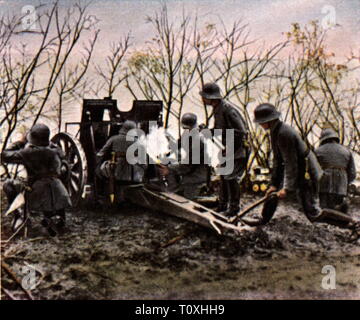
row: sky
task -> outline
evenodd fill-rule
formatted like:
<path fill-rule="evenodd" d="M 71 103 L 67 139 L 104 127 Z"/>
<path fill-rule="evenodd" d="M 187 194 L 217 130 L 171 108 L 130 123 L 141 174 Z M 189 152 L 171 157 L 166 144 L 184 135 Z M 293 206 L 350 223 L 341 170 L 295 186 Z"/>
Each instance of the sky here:
<path fill-rule="evenodd" d="M 303 25 L 312 20 L 317 20 L 324 26 L 333 26 L 328 31 L 328 41 L 329 49 L 335 53 L 338 59 L 344 59 L 350 55 L 351 50 L 360 53 L 360 0 L 163 0 L 167 5 L 170 18 L 175 22 L 184 9 L 186 13 L 195 14 L 204 22 L 216 22 L 220 19 L 230 27 L 233 22 L 240 19 L 247 24 L 251 32 L 251 39 L 257 39 L 257 44 L 265 43 L 269 45 L 277 43 L 285 39 L 284 32 L 289 31 L 292 23 L 297 22 Z M 97 27 L 101 30 L 94 55 L 94 61 L 101 64 L 104 59 L 111 42 L 115 42 L 131 31 L 133 48 L 141 47 L 151 36 L 151 26 L 145 22 L 146 16 L 153 15 L 160 7 L 162 3 L 158 0 L 93 0 L 88 12 L 95 16 L 98 21 Z M 36 6 L 41 1 L 27 0 L 0 0 L 0 14 L 13 13 L 21 15 L 21 10 L 27 5 Z M 119 100 L 121 95 L 121 104 L 129 106 L 121 109 L 128 109 L 131 105 L 131 98 L 129 94 L 125 99 L 121 90 L 115 98 Z M 72 5 L 77 1 L 69 0 L 60 0 L 60 5 L 65 8 Z M 33 43 L 31 36 L 26 35 L 19 37 L 19 41 Z M 41 3 L 53 3 L 49 0 L 42 0 Z"/>
<path fill-rule="evenodd" d="M 317 20 L 325 24 L 330 21 L 338 26 L 329 30 L 329 42 L 333 50 L 339 54 L 347 53 L 358 46 L 360 38 L 360 0 L 162 0 L 167 3 L 170 16 L 175 19 L 181 14 L 183 7 L 187 13 L 197 13 L 203 20 L 214 21 L 219 17 L 230 26 L 234 20 L 241 19 L 248 24 L 254 38 L 271 43 L 283 39 L 282 33 L 288 31 L 292 22 L 297 22 L 304 24 L 312 20 Z M 99 19 L 98 27 L 102 30 L 100 37 L 104 43 L 117 40 L 123 35 L 131 31 L 136 44 L 141 45 L 149 35 L 149 25 L 145 23 L 146 15 L 152 15 L 160 6 L 160 1 L 156 0 L 93 0 L 89 11 Z M 0 14 L 7 11 L 18 12 L 26 5 L 37 5 L 39 0 L 0 0 Z M 65 7 L 72 5 L 76 1 L 70 0 L 60 0 L 60 4 Z M 41 3 L 51 3 L 51 0 L 42 0 Z"/>

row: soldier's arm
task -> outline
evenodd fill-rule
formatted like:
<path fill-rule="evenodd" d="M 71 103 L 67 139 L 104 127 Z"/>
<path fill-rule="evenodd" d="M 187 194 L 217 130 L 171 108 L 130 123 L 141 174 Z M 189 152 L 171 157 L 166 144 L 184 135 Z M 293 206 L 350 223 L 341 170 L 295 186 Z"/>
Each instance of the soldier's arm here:
<path fill-rule="evenodd" d="M 22 164 L 23 161 L 22 152 L 23 149 L 12 150 L 10 149 L 5 149 L 1 154 L 1 162 L 3 163 Z"/>
<path fill-rule="evenodd" d="M 105 156 L 111 152 L 113 143 L 113 137 L 111 137 L 102 148 L 96 155 L 99 160 L 102 160 Z"/>
<path fill-rule="evenodd" d="M 356 176 L 356 168 L 354 158 L 350 151 L 350 157 L 347 169 L 348 178 L 348 182 L 350 183 L 355 180 Z"/>
<path fill-rule="evenodd" d="M 244 120 L 241 117 L 239 113 L 235 110 L 231 108 L 230 108 L 227 113 L 228 118 L 231 125 L 234 128 L 235 132 L 235 133 L 240 134 L 242 135 L 246 133 L 246 128 L 244 124 Z"/>
<path fill-rule="evenodd" d="M 296 185 L 298 174 L 298 157 L 296 145 L 296 137 L 289 132 L 285 132 L 279 135 L 279 147 L 282 157 L 284 164 L 284 180 L 283 189 L 290 191 L 295 191 L 297 186 Z"/>
<path fill-rule="evenodd" d="M 10 147 L 5 150 L 12 151 L 16 151 L 20 150 L 24 148 L 27 142 L 27 141 L 23 139 L 24 140 L 20 140 L 15 142 L 9 146 Z"/>
<path fill-rule="evenodd" d="M 3 163 L 7 163 L 22 164 L 23 159 L 21 154 L 21 150 L 23 150 L 27 142 L 26 137 L 25 135 L 22 139 L 17 141 L 13 143 L 6 149 L 2 151 L 1 156 L 1 162 Z"/>
<path fill-rule="evenodd" d="M 271 186 L 273 186 L 277 188 L 277 190 L 280 186 L 283 180 L 284 172 L 284 168 L 282 160 L 280 156 L 281 155 L 274 155 L 272 172 L 271 181 Z"/>

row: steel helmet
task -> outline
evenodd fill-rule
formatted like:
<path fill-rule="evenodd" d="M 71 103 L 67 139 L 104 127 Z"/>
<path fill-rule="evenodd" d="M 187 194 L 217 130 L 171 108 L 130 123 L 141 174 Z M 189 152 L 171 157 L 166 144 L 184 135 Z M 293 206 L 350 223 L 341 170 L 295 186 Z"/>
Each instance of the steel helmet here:
<path fill-rule="evenodd" d="M 188 127 L 194 128 L 196 126 L 197 122 L 197 116 L 195 114 L 191 113 L 186 113 L 182 116 L 181 120 L 181 124 Z"/>
<path fill-rule="evenodd" d="M 131 129 L 135 129 L 136 127 L 136 123 L 134 121 L 130 120 L 126 120 L 122 125 L 120 129 L 119 133 L 124 134 L 131 130 Z"/>
<path fill-rule="evenodd" d="M 326 128 L 322 130 L 320 138 L 320 143 L 321 145 L 325 143 L 326 141 L 330 139 L 335 139 L 339 144 L 340 140 L 338 135 L 333 129 L 329 128 Z"/>
<path fill-rule="evenodd" d="M 204 84 L 202 91 L 199 92 L 200 95 L 204 98 L 212 100 L 218 99 L 222 99 L 223 98 L 221 95 L 219 86 L 215 83 L 206 83 L 208 84 Z"/>
<path fill-rule="evenodd" d="M 35 124 L 27 135 L 27 141 L 31 144 L 37 146 L 48 146 L 49 144 L 50 130 L 48 126 L 44 124 Z"/>
<path fill-rule="evenodd" d="M 255 119 L 254 117 L 254 122 L 256 123 L 260 123 L 260 124 L 268 122 L 280 118 L 281 113 L 276 110 L 275 106 L 269 103 L 265 103 L 257 106 L 254 111 Z"/>

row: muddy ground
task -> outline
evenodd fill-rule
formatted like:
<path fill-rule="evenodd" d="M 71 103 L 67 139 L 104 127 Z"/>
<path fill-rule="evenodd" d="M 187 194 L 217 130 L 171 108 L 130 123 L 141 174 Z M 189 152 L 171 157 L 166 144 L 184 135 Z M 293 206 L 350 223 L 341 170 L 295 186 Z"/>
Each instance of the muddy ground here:
<path fill-rule="evenodd" d="M 322 224 L 311 225 L 303 215 L 288 205 L 281 204 L 274 218 L 267 226 L 250 229 L 240 236 L 231 235 L 218 236 L 215 232 L 176 218 L 130 205 L 114 210 L 103 208 L 78 210 L 68 214 L 68 232 L 56 238 L 49 238 L 39 224 L 40 217 L 33 217 L 33 227 L 27 239 L 17 238 L 8 243 L 2 242 L 1 248 L 2 258 L 21 279 L 27 276 L 24 267 L 29 264 L 37 269 L 35 275 L 37 286 L 31 292 L 35 299 L 360 299 L 360 243 L 350 243 L 348 231 Z M 322 268 L 330 264 L 336 269 L 336 289 L 322 289 Z M 16 298 L 27 298 L 2 269 L 2 286 Z M 2 218 L 2 241 L 10 236 L 10 218 Z M 352 203 L 351 214 L 360 218 L 360 203 Z M 179 236 L 178 241 L 167 247 L 169 241 Z M 247 197 L 243 203 L 253 202 L 255 198 Z M 1 299 L 9 299 L 3 291 Z"/>

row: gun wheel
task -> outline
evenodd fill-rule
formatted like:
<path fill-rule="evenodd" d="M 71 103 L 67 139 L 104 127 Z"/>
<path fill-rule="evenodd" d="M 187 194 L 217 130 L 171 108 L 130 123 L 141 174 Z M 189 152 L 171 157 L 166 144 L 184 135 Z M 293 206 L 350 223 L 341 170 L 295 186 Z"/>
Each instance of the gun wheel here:
<path fill-rule="evenodd" d="M 84 151 L 79 141 L 75 137 L 68 133 L 60 132 L 53 137 L 51 141 L 59 146 L 63 152 L 68 163 L 68 167 L 67 174 L 66 178 L 64 182 L 67 189 L 71 198 L 73 206 L 76 207 L 80 201 L 85 184 L 87 180 L 87 163 Z"/>

